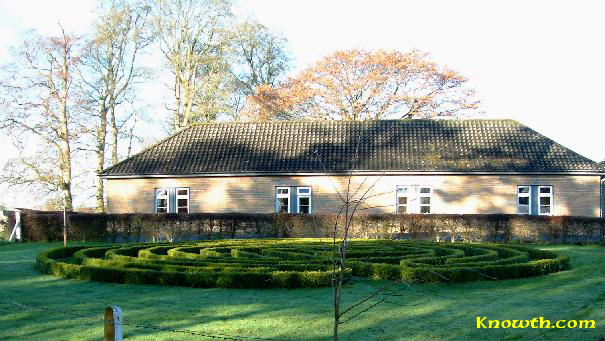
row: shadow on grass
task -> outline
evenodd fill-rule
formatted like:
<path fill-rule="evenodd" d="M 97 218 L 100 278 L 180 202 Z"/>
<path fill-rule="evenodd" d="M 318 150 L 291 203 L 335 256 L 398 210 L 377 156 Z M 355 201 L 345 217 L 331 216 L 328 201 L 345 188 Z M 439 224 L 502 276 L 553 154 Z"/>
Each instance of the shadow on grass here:
<path fill-rule="evenodd" d="M 67 280 L 40 274 L 33 267 L 36 254 L 58 244 L 30 244 L 3 247 L 0 252 L 0 291 L 4 297 L 20 303 L 60 310 L 70 310 L 83 315 L 98 314 L 99 320 L 76 319 L 64 314 L 52 314 L 42 311 L 0 307 L 0 340 L 99 340 L 102 336 L 102 310 L 106 305 L 117 304 L 123 308 L 126 322 L 189 330 L 204 333 L 245 338 L 256 337 L 279 340 L 329 340 L 331 336 L 331 289 L 271 289 L 249 290 L 227 289 L 200 289 L 181 287 L 117 284 Z M 524 279 L 453 284 L 415 285 L 396 284 L 393 288 L 397 295 L 389 298 L 386 302 L 342 326 L 341 340 L 383 339 L 388 340 L 504 340 L 525 339 L 592 340 L 603 334 L 604 318 L 600 314 L 605 308 L 605 249 L 591 246 L 552 246 L 548 249 L 572 255 L 573 269 L 560 273 Z M 512 330 L 476 329 L 475 320 L 478 315 L 496 319 L 522 319 L 540 316 L 551 319 L 595 319 L 599 328 L 595 330 Z M 125 326 L 126 340 L 205 340 L 210 338 L 177 333 Z M 347 306 L 369 295 L 388 282 L 365 280 L 358 280 L 345 288 L 343 307 Z"/>

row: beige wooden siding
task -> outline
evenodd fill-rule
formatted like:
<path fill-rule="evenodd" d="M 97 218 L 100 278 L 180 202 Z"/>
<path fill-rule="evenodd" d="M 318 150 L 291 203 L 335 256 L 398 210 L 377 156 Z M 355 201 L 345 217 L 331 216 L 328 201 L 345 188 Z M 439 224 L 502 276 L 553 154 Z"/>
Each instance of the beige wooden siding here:
<path fill-rule="evenodd" d="M 396 185 L 423 185 L 432 186 L 434 190 L 431 212 L 438 213 L 470 214 L 475 213 L 516 213 L 516 193 L 518 185 L 552 185 L 554 189 L 554 201 L 553 214 L 560 215 L 599 216 L 599 176 L 553 176 L 421 175 L 416 176 L 400 175 L 387 175 L 385 176 L 368 176 L 365 182 L 364 188 L 376 183 L 371 193 L 373 197 L 367 201 L 367 205 L 379 207 L 365 212 L 394 212 L 395 192 Z M 339 176 L 276 176 L 254 177 L 239 176 L 235 177 L 165 178 L 112 179 L 107 180 L 107 204 L 108 212 L 115 213 L 138 212 L 143 213 L 152 213 L 154 208 L 154 188 L 177 187 L 190 187 L 190 212 L 230 212 L 271 213 L 275 211 L 274 204 L 275 186 L 311 186 L 313 191 L 313 213 L 336 212 L 340 206 L 340 200 L 336 190 L 342 192 L 346 190 L 347 177 Z M 356 189 L 366 176 L 353 176 L 351 188 Z"/>

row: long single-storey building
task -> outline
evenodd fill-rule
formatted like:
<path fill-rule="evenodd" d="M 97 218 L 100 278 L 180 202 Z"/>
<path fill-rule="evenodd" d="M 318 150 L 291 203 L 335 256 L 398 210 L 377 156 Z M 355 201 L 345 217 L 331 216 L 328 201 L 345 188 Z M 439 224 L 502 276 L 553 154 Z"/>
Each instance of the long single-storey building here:
<path fill-rule="evenodd" d="M 383 120 L 358 122 L 348 121 L 283 121 L 256 123 L 228 123 L 196 124 L 183 129 L 135 155 L 104 170 L 101 175 L 106 182 L 106 206 L 109 213 L 224 212 L 269 213 L 279 212 L 298 213 L 337 213 L 349 193 L 358 199 L 363 197 L 362 211 L 369 213 L 412 213 L 487 214 L 497 213 L 545 215 L 603 216 L 605 171 L 594 162 L 513 120 Z"/>

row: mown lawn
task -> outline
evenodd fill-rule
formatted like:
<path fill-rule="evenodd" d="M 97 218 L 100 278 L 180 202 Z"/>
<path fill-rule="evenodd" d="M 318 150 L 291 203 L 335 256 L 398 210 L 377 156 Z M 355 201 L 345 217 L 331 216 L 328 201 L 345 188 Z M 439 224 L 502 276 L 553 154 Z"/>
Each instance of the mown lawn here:
<path fill-rule="evenodd" d="M 331 289 L 266 289 L 260 290 L 206 289 L 116 284 L 67 280 L 40 274 L 33 268 L 36 255 L 43 250 L 61 245 L 56 243 L 0 244 L 0 340 L 103 340 L 102 310 L 106 305 L 116 304 L 123 308 L 126 323 L 192 330 L 198 333 L 237 339 L 260 338 L 278 340 L 329 340 L 331 336 Z M 596 246 L 544 245 L 538 247 L 569 255 L 572 263 L 572 270 L 545 276 L 524 279 L 454 284 L 414 285 L 395 284 L 397 295 L 342 326 L 340 339 L 348 340 L 596 340 L 605 333 L 605 248 Z M 541 316 L 549 320 L 593 319 L 597 321 L 597 329 L 476 329 L 476 316 L 486 316 L 492 319 L 529 319 Z M 220 340 L 214 338 L 129 326 L 125 326 L 125 340 Z M 388 282 L 359 280 L 345 289 L 345 307 L 367 296 Z M 12 305 L 7 302 L 48 309 L 29 309 Z M 80 317 L 56 311 L 69 311 L 75 314 L 93 317 Z"/>

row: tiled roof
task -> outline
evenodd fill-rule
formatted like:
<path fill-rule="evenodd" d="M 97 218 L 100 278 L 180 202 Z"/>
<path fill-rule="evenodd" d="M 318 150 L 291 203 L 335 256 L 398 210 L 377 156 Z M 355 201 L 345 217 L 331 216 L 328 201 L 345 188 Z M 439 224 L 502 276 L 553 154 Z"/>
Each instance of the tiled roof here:
<path fill-rule="evenodd" d="M 349 170 L 376 171 L 509 171 L 528 172 L 599 171 L 596 163 L 558 144 L 552 140 L 513 120 L 384 120 L 359 122 L 349 121 L 282 121 L 258 123 L 219 123 L 194 125 L 186 128 L 133 156 L 104 170 L 102 174 L 111 176 L 128 175 L 181 175 L 235 173 L 338 172 Z"/>

